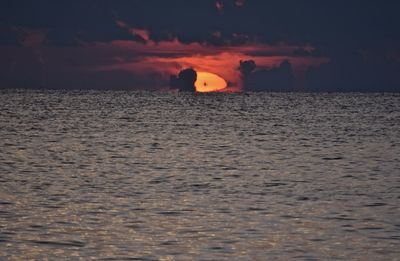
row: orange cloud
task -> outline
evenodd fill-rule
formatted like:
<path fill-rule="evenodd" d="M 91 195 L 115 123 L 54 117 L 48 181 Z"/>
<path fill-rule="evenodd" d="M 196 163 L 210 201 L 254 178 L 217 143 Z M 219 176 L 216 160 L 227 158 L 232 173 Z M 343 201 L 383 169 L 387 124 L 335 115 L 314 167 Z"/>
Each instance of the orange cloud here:
<path fill-rule="evenodd" d="M 96 48 L 101 48 L 118 50 L 128 56 L 135 57 L 132 60 L 116 57 L 113 64 L 106 65 L 97 67 L 96 70 L 112 71 L 117 70 L 129 71 L 135 73 L 143 73 L 155 72 L 161 75 L 167 80 L 171 74 L 176 74 L 181 69 L 190 67 L 198 71 L 215 73 L 224 78 L 229 84 L 230 88 L 241 89 L 241 81 L 239 71 L 237 70 L 240 60 L 254 60 L 259 68 L 270 68 L 279 65 L 282 61 L 287 60 L 292 64 L 296 75 L 300 80 L 309 66 L 317 66 L 328 61 L 327 58 L 304 56 L 294 56 L 293 53 L 300 48 L 310 51 L 314 49 L 310 46 L 295 46 L 280 44 L 275 46 L 258 43 L 249 43 L 245 45 L 237 46 L 213 46 L 198 43 L 184 44 L 178 40 L 157 42 L 148 39 L 147 43 L 143 44 L 132 41 L 120 40 L 114 41 L 109 44 L 101 43 L 96 44 Z"/>

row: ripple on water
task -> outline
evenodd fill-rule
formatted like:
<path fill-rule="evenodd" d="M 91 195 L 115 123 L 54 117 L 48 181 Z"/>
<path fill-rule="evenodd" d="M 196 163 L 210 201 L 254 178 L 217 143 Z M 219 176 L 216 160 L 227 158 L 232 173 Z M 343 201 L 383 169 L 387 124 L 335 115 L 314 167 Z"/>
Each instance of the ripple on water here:
<path fill-rule="evenodd" d="M 73 247 L 80 248 L 85 246 L 86 244 L 83 242 L 74 240 L 68 241 L 54 241 L 36 240 L 31 240 L 32 243 L 40 245 L 43 245 L 51 247 L 67 247 L 65 248 Z"/>
<path fill-rule="evenodd" d="M 275 93 L 212 94 L 201 95 L 176 93 L 83 91 L 0 91 L 0 221 L 0 259 L 35 260 L 49 259 L 120 260 L 210 260 L 292 260 L 397 260 L 400 255 L 399 177 L 400 163 L 400 96 L 396 94 L 297 94 Z"/>

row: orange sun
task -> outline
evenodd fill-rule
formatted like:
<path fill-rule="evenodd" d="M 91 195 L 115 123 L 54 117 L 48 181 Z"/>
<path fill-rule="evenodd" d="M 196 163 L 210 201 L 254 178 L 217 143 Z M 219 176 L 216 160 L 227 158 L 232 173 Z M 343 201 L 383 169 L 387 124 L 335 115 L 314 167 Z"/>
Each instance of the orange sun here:
<path fill-rule="evenodd" d="M 227 87 L 227 84 L 225 80 L 221 77 L 213 73 L 205 72 L 197 72 L 197 80 L 195 83 L 196 91 L 199 92 L 212 92 L 219 91 Z"/>

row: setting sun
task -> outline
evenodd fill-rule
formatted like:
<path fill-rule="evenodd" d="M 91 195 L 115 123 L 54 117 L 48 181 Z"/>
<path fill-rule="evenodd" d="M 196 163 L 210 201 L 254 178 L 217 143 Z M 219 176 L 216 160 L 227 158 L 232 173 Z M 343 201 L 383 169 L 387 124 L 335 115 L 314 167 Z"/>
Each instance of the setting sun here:
<path fill-rule="evenodd" d="M 205 72 L 197 72 L 197 80 L 195 83 L 196 91 L 199 92 L 212 92 L 221 90 L 227 87 L 227 83 L 226 82 L 223 78 L 213 73 Z"/>

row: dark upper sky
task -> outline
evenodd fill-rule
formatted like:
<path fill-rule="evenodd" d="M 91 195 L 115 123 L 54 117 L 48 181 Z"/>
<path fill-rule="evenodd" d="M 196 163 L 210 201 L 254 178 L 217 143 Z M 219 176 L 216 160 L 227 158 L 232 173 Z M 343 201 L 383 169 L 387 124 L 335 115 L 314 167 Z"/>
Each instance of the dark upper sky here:
<path fill-rule="evenodd" d="M 68 88 L 99 89 L 167 89 L 170 74 L 177 74 L 182 68 L 191 67 L 198 71 L 211 72 L 224 77 L 230 90 L 305 91 L 400 91 L 400 30 L 399 1 L 362 1 L 278 0 L 274 1 L 262 0 L 92 0 L 59 1 L 48 0 L 4 0 L 0 9 L 0 88 Z M 251 68 L 242 67 L 253 64 Z M 240 60 L 249 62 L 240 64 Z"/>

